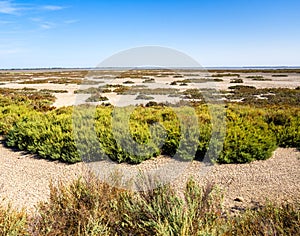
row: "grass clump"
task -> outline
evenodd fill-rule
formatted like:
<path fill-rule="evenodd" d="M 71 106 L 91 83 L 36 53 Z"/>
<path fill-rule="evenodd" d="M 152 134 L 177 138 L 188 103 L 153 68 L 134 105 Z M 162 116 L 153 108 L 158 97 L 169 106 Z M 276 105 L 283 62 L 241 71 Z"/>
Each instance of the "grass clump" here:
<path fill-rule="evenodd" d="M 267 205 L 256 211 L 248 210 L 244 213 L 236 217 L 233 217 L 229 220 L 228 225 L 229 227 L 227 231 L 229 233 L 226 235 L 298 235 L 300 231 L 300 207 L 299 203 L 295 205 L 286 203 L 281 205 L 269 203 Z"/>
<path fill-rule="evenodd" d="M 40 217 L 35 220 L 34 227 L 30 230 L 36 235 L 45 235 L 49 234 L 60 235 L 169 235 L 196 235 L 200 233 L 207 233 L 216 231 L 216 227 L 218 219 L 221 215 L 221 205 L 218 203 L 219 199 L 215 189 L 212 185 L 205 188 L 201 188 L 192 180 L 187 183 L 184 193 L 184 199 L 180 198 L 169 185 L 161 186 L 153 190 L 137 192 L 124 191 L 110 186 L 95 179 L 81 179 L 74 182 L 71 186 L 67 187 L 61 185 L 58 187 L 51 186 L 51 194 L 49 203 L 40 203 L 38 210 Z"/>
<path fill-rule="evenodd" d="M 168 235 L 233 235 L 298 235 L 300 231 L 300 203 L 288 203 L 280 205 L 269 203 L 255 209 L 248 209 L 235 215 L 230 214 L 227 210 L 222 207 L 222 196 L 216 187 L 210 183 L 202 187 L 193 179 L 188 180 L 180 197 L 177 191 L 169 185 L 161 185 L 154 189 L 137 192 L 119 189 L 97 179 L 92 174 L 84 178 L 80 178 L 67 185 L 60 183 L 58 185 L 50 184 L 50 198 L 48 202 L 39 202 L 35 214 L 29 217 L 28 213 L 7 208 L 0 207 L 0 231 L 1 235 L 99 235 L 155 235 L 159 236 Z"/>
<path fill-rule="evenodd" d="M 29 235 L 28 228 L 29 224 L 29 220 L 27 214 L 26 215 L 25 209 L 19 210 L 20 211 L 13 209 L 10 204 L 6 207 L 1 205 L 0 208 L 0 234 L 3 235 Z"/>

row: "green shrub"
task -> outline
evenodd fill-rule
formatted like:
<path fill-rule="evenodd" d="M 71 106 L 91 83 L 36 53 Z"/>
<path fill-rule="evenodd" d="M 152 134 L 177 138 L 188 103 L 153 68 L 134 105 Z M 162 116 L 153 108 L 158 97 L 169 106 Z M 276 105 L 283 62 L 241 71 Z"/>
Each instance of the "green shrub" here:
<path fill-rule="evenodd" d="M 16 147 L 21 150 L 25 150 L 38 155 L 43 158 L 68 162 L 73 163 L 81 160 L 78 155 L 72 134 L 71 114 L 70 109 L 66 109 L 66 111 L 59 110 L 47 113 L 46 115 L 37 112 L 28 114 L 17 121 L 8 133 L 6 144 L 10 147 Z"/>
<path fill-rule="evenodd" d="M 278 145 L 282 147 L 287 147 L 300 148 L 300 110 L 295 108 L 294 109 L 290 108 L 286 108 L 284 109 L 275 110 L 273 109 L 269 109 L 266 118 L 266 122 L 269 124 L 270 128 L 273 132 L 273 133 L 277 140 Z"/>
<path fill-rule="evenodd" d="M 227 110 L 227 116 L 226 135 L 222 153 L 220 155 L 217 160 L 220 163 L 243 163 L 250 162 L 256 160 L 264 160 L 270 157 L 277 146 L 276 139 L 273 134 L 269 128 L 267 123 L 263 120 L 262 116 L 255 117 L 256 112 L 250 108 L 241 110 L 239 111 L 237 106 L 234 110 L 230 109 Z"/>
<path fill-rule="evenodd" d="M 9 100 L 2 99 L 3 105 L 0 109 L 0 131 L 6 135 L 6 144 L 10 147 L 16 147 L 39 155 L 44 158 L 69 162 L 81 161 L 82 157 L 85 161 L 101 160 L 109 157 L 113 160 L 119 162 L 138 163 L 161 154 L 168 155 L 182 160 L 203 159 L 207 152 L 214 153 L 213 158 L 218 155 L 217 151 L 223 146 L 222 152 L 217 161 L 221 163 L 242 163 L 269 158 L 276 146 L 299 148 L 300 138 L 299 126 L 300 122 L 300 113 L 298 108 L 283 107 L 279 109 L 269 108 L 253 108 L 246 106 L 230 105 L 227 112 L 226 135 L 224 145 L 219 140 L 218 135 L 212 135 L 211 113 L 205 105 L 195 105 L 196 114 L 192 115 L 192 111 L 185 107 L 175 108 L 156 105 L 141 107 L 130 107 L 119 109 L 114 109 L 110 106 L 91 107 L 86 109 L 61 108 L 53 111 L 39 112 L 27 106 L 27 99 L 24 105 L 11 105 Z M 199 90 L 187 90 L 187 94 L 201 94 Z M 194 116 L 198 118 L 198 127 L 194 127 Z"/>

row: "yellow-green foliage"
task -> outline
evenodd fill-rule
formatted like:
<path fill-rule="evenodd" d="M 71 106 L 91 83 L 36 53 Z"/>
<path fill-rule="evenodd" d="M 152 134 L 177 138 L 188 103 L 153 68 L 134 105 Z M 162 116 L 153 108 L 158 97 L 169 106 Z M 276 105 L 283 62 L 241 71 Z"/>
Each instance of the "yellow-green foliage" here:
<path fill-rule="evenodd" d="M 250 107 L 230 106 L 227 110 L 227 116 L 226 135 L 222 153 L 220 155 L 217 160 L 218 162 L 223 163 L 244 163 L 256 160 L 261 160 L 269 158 L 271 156 L 272 152 L 277 147 L 276 140 L 274 133 L 270 130 L 268 125 L 263 119 L 265 112 L 259 109 L 254 109 Z"/>
<path fill-rule="evenodd" d="M 276 136 L 277 142 L 281 147 L 293 147 L 300 148 L 300 108 L 282 107 L 274 107 L 273 109 L 269 109 L 266 116 L 266 120 L 270 127 L 270 128 Z"/>
<path fill-rule="evenodd" d="M 19 211 L 15 210 L 9 205 L 6 207 L 1 205 L 0 208 L 0 235 L 8 235 L 12 236 L 23 235 L 29 235 L 28 230 L 28 218 L 26 213 L 24 209 Z"/>
<path fill-rule="evenodd" d="M 26 150 L 32 153 L 36 153 L 42 158 L 65 161 L 72 163 L 80 161 L 74 141 L 72 133 L 72 124 L 71 120 L 72 108 L 65 108 L 46 113 L 46 114 L 38 112 L 32 112 L 22 116 L 14 125 L 7 135 L 7 145 L 13 147 L 17 147 L 21 150 Z"/>
<path fill-rule="evenodd" d="M 229 104 L 225 113 L 219 112 L 216 105 L 196 105 L 194 110 L 187 107 L 176 108 L 159 106 L 144 107 L 140 106 L 135 107 L 115 108 L 111 106 L 84 106 L 63 108 L 44 112 L 34 109 L 27 101 L 14 104 L 2 98 L 3 105 L 0 109 L 0 130 L 2 134 L 6 134 L 6 144 L 11 147 L 15 147 L 35 153 L 44 158 L 69 162 L 101 160 L 108 158 L 118 162 L 139 163 L 150 158 L 163 154 L 183 160 L 202 159 L 209 153 L 209 158 L 221 163 L 242 163 L 269 158 L 277 146 L 300 148 L 300 109 L 296 107 L 269 107 L 259 108 L 245 105 Z M 225 140 L 219 139 L 224 131 Z M 226 118 L 225 123 L 219 122 L 222 118 Z M 197 121 L 197 126 L 193 125 Z"/>

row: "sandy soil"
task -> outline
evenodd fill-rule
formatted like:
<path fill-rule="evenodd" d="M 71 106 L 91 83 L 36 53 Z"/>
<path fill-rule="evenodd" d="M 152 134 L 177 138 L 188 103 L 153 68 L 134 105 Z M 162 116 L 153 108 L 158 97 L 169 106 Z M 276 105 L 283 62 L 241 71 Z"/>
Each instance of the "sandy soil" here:
<path fill-rule="evenodd" d="M 122 164 L 121 173 L 126 173 L 133 170 L 135 174 L 140 169 L 151 171 L 171 169 L 173 173 L 166 171 L 160 171 L 164 174 L 163 178 L 169 182 L 181 192 L 185 182 L 192 177 L 201 184 L 208 182 L 213 182 L 218 186 L 225 197 L 224 203 L 226 207 L 231 207 L 231 208 L 247 206 L 259 203 L 263 204 L 267 199 L 277 202 L 288 201 L 300 201 L 300 173 L 299 169 L 300 165 L 300 152 L 294 149 L 286 149 L 278 148 L 271 159 L 264 161 L 256 161 L 250 164 L 218 165 L 214 165 L 204 172 L 203 165 L 201 162 L 194 161 L 184 165 L 182 169 L 174 169 L 172 160 L 164 158 L 160 158 L 146 161 L 139 165 L 133 166 L 126 164 Z M 49 181 L 52 180 L 55 184 L 59 181 L 68 182 L 85 174 L 88 167 L 83 163 L 72 164 L 72 165 L 40 159 L 35 156 L 5 148 L 2 143 L 0 146 L 0 196 L 3 200 L 2 205 L 11 202 L 13 206 L 18 208 L 25 207 L 29 210 L 34 210 L 35 205 L 40 201 L 47 201 L 49 197 Z M 108 170 L 107 163 L 104 162 L 97 165 L 98 170 Z"/>

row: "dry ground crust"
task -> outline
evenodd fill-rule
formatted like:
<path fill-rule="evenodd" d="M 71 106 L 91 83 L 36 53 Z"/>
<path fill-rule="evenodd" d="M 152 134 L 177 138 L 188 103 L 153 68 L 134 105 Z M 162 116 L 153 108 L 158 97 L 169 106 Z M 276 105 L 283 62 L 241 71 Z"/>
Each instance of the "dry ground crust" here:
<path fill-rule="evenodd" d="M 299 168 L 300 160 L 300 152 L 295 149 L 287 148 L 289 149 L 278 148 L 274 153 L 272 158 L 265 161 L 257 161 L 247 164 L 214 165 L 204 175 L 202 171 L 203 164 L 196 161 L 191 162 L 180 176 L 171 183 L 179 189 L 183 188 L 185 181 L 191 176 L 202 184 L 207 181 L 211 181 L 218 185 L 224 194 L 225 206 L 230 207 L 244 206 L 249 204 L 264 203 L 266 199 L 278 202 L 287 201 L 300 201 L 300 172 Z M 0 198 L 5 198 L 4 203 L 10 202 L 16 207 L 25 207 L 32 210 L 39 201 L 46 201 L 49 197 L 49 181 L 69 181 L 78 177 L 84 172 L 85 166 L 83 163 L 72 164 L 72 165 L 40 159 L 31 155 L 5 148 L 2 143 L 0 146 Z M 161 157 L 160 160 L 149 160 L 136 167 L 150 169 L 157 165 L 157 162 L 166 162 Z M 240 198 L 242 202 L 233 201 L 236 198 Z"/>

